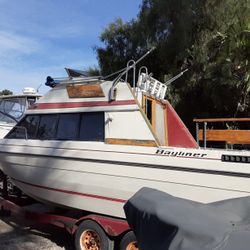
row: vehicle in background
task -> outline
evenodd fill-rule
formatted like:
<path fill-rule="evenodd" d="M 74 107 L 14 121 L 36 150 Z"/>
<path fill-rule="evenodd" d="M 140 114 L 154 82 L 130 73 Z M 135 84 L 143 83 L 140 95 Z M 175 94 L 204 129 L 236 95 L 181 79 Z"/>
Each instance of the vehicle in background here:
<path fill-rule="evenodd" d="M 36 90 L 33 88 L 27 87 L 23 89 L 23 93 L 18 95 L 8 95 L 0 96 L 0 138 L 2 138 L 20 121 L 28 107 L 29 107 L 37 101 L 41 96 L 42 95 L 37 94 Z"/>

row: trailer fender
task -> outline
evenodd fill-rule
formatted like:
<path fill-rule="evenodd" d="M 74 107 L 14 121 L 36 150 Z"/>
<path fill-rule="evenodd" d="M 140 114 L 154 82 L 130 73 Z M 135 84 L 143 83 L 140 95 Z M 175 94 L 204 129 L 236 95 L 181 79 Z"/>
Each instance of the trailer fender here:
<path fill-rule="evenodd" d="M 115 237 L 118 236 L 127 231 L 130 229 L 128 223 L 123 219 L 111 218 L 111 217 L 95 215 L 87 215 L 89 216 L 85 216 L 77 220 L 76 225 L 79 226 L 82 221 L 87 220 L 91 220 L 99 224 L 108 235 L 111 236 Z M 76 228 L 75 230 L 71 233 L 75 233 L 76 232 Z"/>

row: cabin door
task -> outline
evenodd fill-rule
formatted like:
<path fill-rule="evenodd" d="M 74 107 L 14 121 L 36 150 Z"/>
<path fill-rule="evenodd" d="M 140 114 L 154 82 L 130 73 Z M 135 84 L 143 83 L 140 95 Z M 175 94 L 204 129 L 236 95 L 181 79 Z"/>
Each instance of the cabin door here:
<path fill-rule="evenodd" d="M 166 128 L 167 130 L 166 121 L 166 116 L 165 105 L 162 105 L 161 103 L 154 99 L 144 95 L 143 100 L 143 104 L 142 106 L 145 113 L 152 127 L 153 132 L 154 132 L 159 140 L 161 145 L 167 145 L 167 133 Z"/>

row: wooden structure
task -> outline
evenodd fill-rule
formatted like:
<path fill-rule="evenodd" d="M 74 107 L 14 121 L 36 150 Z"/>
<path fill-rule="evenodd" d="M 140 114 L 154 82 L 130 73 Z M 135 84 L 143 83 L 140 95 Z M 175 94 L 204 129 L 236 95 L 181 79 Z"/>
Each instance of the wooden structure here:
<path fill-rule="evenodd" d="M 207 124 L 210 123 L 232 122 L 250 122 L 250 118 L 210 118 L 208 119 L 196 119 L 192 120 L 196 123 L 196 139 L 198 144 L 198 146 L 200 141 L 204 141 L 204 147 L 206 147 L 207 143 L 207 141 L 211 141 L 224 142 L 231 145 L 236 144 L 250 144 L 250 130 L 227 129 L 207 129 Z M 199 124 L 203 124 L 203 128 L 201 130 Z"/>

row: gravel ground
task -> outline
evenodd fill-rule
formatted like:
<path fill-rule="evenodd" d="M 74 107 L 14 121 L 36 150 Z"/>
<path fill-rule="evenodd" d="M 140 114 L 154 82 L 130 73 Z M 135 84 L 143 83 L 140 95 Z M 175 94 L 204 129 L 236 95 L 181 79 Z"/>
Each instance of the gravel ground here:
<path fill-rule="evenodd" d="M 35 249 L 44 250 L 73 250 L 73 241 L 70 235 L 65 231 L 49 225 L 38 225 L 9 216 L 10 217 L 0 217 L 0 250 L 37 250 Z"/>

